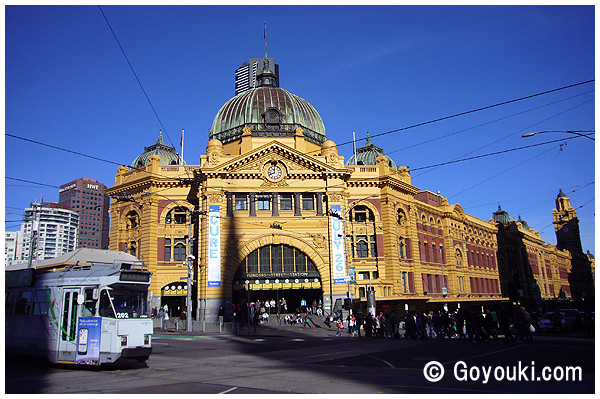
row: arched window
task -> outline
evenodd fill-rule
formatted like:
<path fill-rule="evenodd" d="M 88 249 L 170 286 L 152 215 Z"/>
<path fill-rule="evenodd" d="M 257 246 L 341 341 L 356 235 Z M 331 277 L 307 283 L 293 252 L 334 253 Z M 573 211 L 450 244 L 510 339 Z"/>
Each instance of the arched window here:
<path fill-rule="evenodd" d="M 369 246 L 367 242 L 367 236 L 361 235 L 360 235 L 356 237 L 355 250 L 357 259 L 358 258 L 365 258 L 369 257 L 369 253 L 368 252 Z"/>
<path fill-rule="evenodd" d="M 405 213 L 400 209 L 398 209 L 397 214 L 397 221 L 398 225 L 403 226 L 405 225 L 407 220 L 406 217 Z"/>
<path fill-rule="evenodd" d="M 139 217 L 136 211 L 131 211 L 127 213 L 126 218 L 126 228 L 129 229 L 134 229 L 138 227 L 139 225 Z"/>
<path fill-rule="evenodd" d="M 174 261 L 178 262 L 181 261 L 185 261 L 186 255 L 186 247 L 183 243 L 179 243 L 175 245 L 174 250 Z"/>
<path fill-rule="evenodd" d="M 456 250 L 455 256 L 456 260 L 456 266 L 458 267 L 462 266 L 462 255 L 460 250 Z"/>

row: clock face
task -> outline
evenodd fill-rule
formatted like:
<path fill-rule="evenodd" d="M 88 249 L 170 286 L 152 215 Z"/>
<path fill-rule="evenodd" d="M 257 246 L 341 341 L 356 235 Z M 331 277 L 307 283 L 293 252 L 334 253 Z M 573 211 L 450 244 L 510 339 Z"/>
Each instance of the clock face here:
<path fill-rule="evenodd" d="M 274 180 L 279 179 L 282 175 L 282 171 L 280 167 L 276 166 L 270 166 L 267 172 L 268 177 Z"/>

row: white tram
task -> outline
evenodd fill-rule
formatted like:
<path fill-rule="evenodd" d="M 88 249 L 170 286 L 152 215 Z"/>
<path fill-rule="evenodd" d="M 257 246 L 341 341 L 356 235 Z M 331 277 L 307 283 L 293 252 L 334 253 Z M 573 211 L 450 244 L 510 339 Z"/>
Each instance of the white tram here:
<path fill-rule="evenodd" d="M 153 327 L 147 300 L 151 274 L 140 261 L 115 261 L 111 263 L 96 263 L 68 266 L 60 270 L 26 268 L 17 270 L 6 271 L 6 293 L 5 344 L 7 353 L 12 353 L 46 357 L 50 362 L 99 365 L 127 358 L 146 361 L 151 353 L 151 338 Z"/>

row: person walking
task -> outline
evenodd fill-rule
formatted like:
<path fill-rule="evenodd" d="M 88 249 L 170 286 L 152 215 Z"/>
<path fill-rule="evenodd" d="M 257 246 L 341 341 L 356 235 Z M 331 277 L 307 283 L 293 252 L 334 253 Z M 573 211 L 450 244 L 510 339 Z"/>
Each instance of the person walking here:
<path fill-rule="evenodd" d="M 338 330 L 336 333 L 336 336 L 342 337 L 343 331 L 343 320 L 342 318 L 338 318 L 336 326 Z"/>

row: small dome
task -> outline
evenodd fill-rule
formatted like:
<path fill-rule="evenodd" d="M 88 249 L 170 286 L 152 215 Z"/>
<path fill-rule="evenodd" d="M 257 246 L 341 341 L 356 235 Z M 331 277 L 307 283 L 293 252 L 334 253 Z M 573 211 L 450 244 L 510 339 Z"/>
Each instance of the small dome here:
<path fill-rule="evenodd" d="M 356 150 L 356 155 L 351 156 L 345 165 L 376 165 L 376 160 L 379 156 L 383 156 L 387 159 L 389 167 L 393 169 L 397 169 L 398 168 L 394 161 L 389 157 L 383 153 L 383 149 L 376 146 L 370 141 L 370 137 L 367 135 L 367 141 L 365 145 L 361 147 Z"/>
<path fill-rule="evenodd" d="M 497 211 L 493 213 L 493 219 L 495 223 L 499 223 L 506 226 L 510 223 L 510 217 L 507 211 L 502 210 L 500 205 L 499 203 L 498 209 Z"/>
<path fill-rule="evenodd" d="M 134 168 L 145 167 L 151 155 L 158 155 L 160 158 L 160 163 L 163 165 L 184 165 L 185 163 L 176 151 L 174 147 L 171 147 L 165 144 L 162 137 L 162 132 L 159 132 L 159 136 L 157 142 L 153 145 L 149 147 L 144 147 L 144 152 L 133 161 L 131 165 Z"/>

